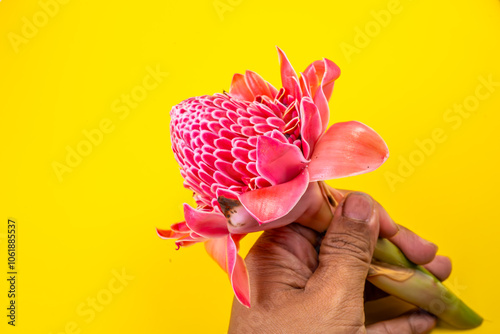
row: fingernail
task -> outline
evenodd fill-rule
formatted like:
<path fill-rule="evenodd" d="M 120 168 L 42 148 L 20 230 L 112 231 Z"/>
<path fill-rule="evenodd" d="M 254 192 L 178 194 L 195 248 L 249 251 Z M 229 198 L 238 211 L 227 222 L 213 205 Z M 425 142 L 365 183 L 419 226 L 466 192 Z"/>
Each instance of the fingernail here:
<path fill-rule="evenodd" d="M 426 243 L 427 243 L 433 246 L 436 250 L 436 253 L 439 248 L 436 244 L 430 241 L 424 239 Z"/>
<path fill-rule="evenodd" d="M 400 231 L 400 229 L 399 225 L 394 222 L 391 220 L 396 230 L 396 233 L 391 237 L 389 238 L 392 238 L 398 235 Z"/>
<path fill-rule="evenodd" d="M 416 333 L 426 333 L 430 330 L 435 327 L 436 323 L 436 318 L 428 313 L 427 313 L 423 311 L 421 312 L 415 313 L 411 315 L 409 320 L 412 328 L 415 332 Z"/>
<path fill-rule="evenodd" d="M 368 222 L 372 214 L 373 210 L 373 202 L 370 197 L 364 194 L 358 192 L 354 192 L 347 195 L 343 205 L 343 216 L 350 219 Z"/>

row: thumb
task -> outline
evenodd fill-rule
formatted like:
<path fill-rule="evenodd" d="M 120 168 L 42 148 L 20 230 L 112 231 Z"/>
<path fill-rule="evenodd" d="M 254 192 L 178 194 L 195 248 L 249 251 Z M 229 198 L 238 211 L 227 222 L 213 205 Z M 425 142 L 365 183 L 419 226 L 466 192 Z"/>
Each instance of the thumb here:
<path fill-rule="evenodd" d="M 363 295 L 365 283 L 379 231 L 379 225 L 377 207 L 374 200 L 366 194 L 358 192 L 348 194 L 335 210 L 334 217 L 321 243 L 319 255 L 319 266 L 312 276 L 308 283 L 309 287 L 321 291 L 320 295 L 340 303 L 346 302 L 350 305 L 341 305 L 345 307 L 363 307 Z"/>

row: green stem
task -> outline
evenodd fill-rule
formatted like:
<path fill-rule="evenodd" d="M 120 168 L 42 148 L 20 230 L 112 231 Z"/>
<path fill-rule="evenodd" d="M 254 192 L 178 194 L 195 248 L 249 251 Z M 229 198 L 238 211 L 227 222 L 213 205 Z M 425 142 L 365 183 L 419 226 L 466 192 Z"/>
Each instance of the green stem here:
<path fill-rule="evenodd" d="M 407 259 L 398 247 L 386 239 L 379 239 L 376 246 L 369 274 L 367 278 L 373 285 L 386 292 L 403 300 L 419 307 L 433 314 L 450 325 L 459 329 L 469 329 L 477 327 L 482 323 L 483 319 L 446 287 L 431 273 L 423 267 L 415 264 Z"/>

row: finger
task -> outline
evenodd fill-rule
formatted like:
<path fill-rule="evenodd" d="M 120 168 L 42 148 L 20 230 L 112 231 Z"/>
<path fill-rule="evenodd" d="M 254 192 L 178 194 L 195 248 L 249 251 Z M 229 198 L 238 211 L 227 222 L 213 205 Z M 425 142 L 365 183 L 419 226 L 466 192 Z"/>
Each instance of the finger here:
<path fill-rule="evenodd" d="M 444 281 L 445 280 L 450 276 L 452 269 L 452 264 L 450 258 L 446 256 L 438 255 L 429 263 L 424 265 L 424 267 L 436 276 L 440 281 Z"/>
<path fill-rule="evenodd" d="M 387 212 L 380 203 L 376 202 L 379 210 L 379 219 L 380 229 L 379 236 L 385 238 L 389 238 L 395 236 L 399 231 L 399 227 L 393 220 Z M 340 202 L 346 195 L 353 192 L 353 191 L 341 189 L 337 189 L 329 187 L 331 193 L 336 201 Z"/>
<path fill-rule="evenodd" d="M 408 229 L 400 225 L 397 225 L 384 208 L 377 202 L 379 210 L 380 232 L 380 236 L 387 238 L 400 248 L 407 257 L 413 262 L 417 264 L 426 264 L 433 260 L 438 249 L 437 245 L 422 238 Z M 338 200 L 341 196 L 345 196 L 353 191 L 340 189 L 334 189 L 335 199 Z"/>
<path fill-rule="evenodd" d="M 312 243 L 305 237 L 289 226 L 269 230 L 264 232 L 259 238 L 253 246 L 245 259 L 250 280 L 251 287 L 252 299 L 257 301 L 272 298 L 273 294 L 284 289 L 299 289 L 304 288 L 312 273 L 318 264 L 317 253 Z"/>
<path fill-rule="evenodd" d="M 407 314 L 390 320 L 379 322 L 366 327 L 367 334 L 391 334 L 395 333 L 402 334 L 420 334 L 427 333 L 436 326 L 436 318 L 424 312 L 417 312 L 415 313 Z"/>
<path fill-rule="evenodd" d="M 426 264 L 432 261 L 436 255 L 437 249 L 438 251 L 438 246 L 433 243 L 422 238 L 413 232 L 403 226 L 399 226 L 400 232 L 393 237 L 388 239 L 391 241 L 403 252 L 408 259 L 417 264 Z"/>
<path fill-rule="evenodd" d="M 385 209 L 381 204 L 377 202 L 377 204 L 379 209 L 380 233 L 380 237 L 386 238 L 390 238 L 396 236 L 400 231 L 399 225 L 395 223 L 393 219 L 390 216 Z"/>
<path fill-rule="evenodd" d="M 292 224 L 281 228 L 267 231 L 263 234 L 263 239 L 268 243 L 272 243 L 272 245 L 268 245 L 268 247 L 277 247 L 284 250 L 304 264 L 311 270 L 311 274 L 315 270 L 318 264 L 318 257 L 315 246 L 319 234 L 309 229 L 298 224 Z M 268 259 L 268 261 L 272 261 L 272 259 Z M 310 231 L 315 233 L 309 233 Z"/>
<path fill-rule="evenodd" d="M 321 239 L 320 234 L 320 233 L 305 226 L 297 223 L 293 223 L 288 225 L 288 227 L 292 228 L 293 230 L 302 236 L 307 240 L 314 246 L 317 246 Z"/>
<path fill-rule="evenodd" d="M 319 266 L 307 284 L 306 289 L 321 291 L 321 295 L 330 300 L 345 301 L 349 303 L 362 304 L 365 281 L 378 235 L 379 226 L 377 208 L 370 196 L 357 192 L 346 195 L 344 200 L 340 202 L 334 214 L 334 218 L 327 231 L 321 244 L 319 256 Z"/>

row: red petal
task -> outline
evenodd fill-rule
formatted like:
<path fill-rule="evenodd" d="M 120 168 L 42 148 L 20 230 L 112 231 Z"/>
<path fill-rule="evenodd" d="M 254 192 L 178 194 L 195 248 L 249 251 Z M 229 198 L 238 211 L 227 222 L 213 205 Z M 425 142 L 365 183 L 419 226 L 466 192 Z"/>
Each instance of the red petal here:
<path fill-rule="evenodd" d="M 238 254 L 238 250 L 239 246 L 237 241 L 233 235 L 229 235 L 227 245 L 227 265 L 229 270 L 228 272 L 233 290 L 237 299 L 246 307 L 250 307 L 250 290 L 248 274 L 245 264 L 242 258 Z"/>
<path fill-rule="evenodd" d="M 222 214 L 222 213 L 202 211 L 194 209 L 187 204 L 184 204 L 184 214 L 188 227 L 193 231 L 202 236 L 206 238 L 218 238 L 224 236 L 228 234 L 227 223 L 226 218 Z"/>
<path fill-rule="evenodd" d="M 190 230 L 185 221 L 182 222 L 174 224 L 173 224 L 169 227 L 173 230 L 171 231 L 180 232 L 190 232 Z"/>
<path fill-rule="evenodd" d="M 302 148 L 304 156 L 308 159 L 314 149 L 315 145 L 322 133 L 322 123 L 319 111 L 317 107 L 309 97 L 306 97 L 301 100 L 300 108 L 301 122 L 301 130 L 300 128 L 302 143 Z"/>
<path fill-rule="evenodd" d="M 286 56 L 284 52 L 278 47 L 277 48 L 279 56 L 281 71 L 281 78 L 283 87 L 287 90 L 289 94 L 295 97 L 301 94 L 297 90 L 298 77 L 295 71 Z M 295 79 L 297 81 L 294 81 L 294 77 Z"/>
<path fill-rule="evenodd" d="M 254 96 L 260 96 L 262 95 L 267 96 L 273 100 L 276 94 L 275 92 L 274 95 L 270 87 L 275 88 L 264 80 L 261 76 L 256 73 L 252 71 L 246 71 L 245 76 L 245 80 L 247 85 L 251 91 Z M 276 89 L 273 90 L 276 92 Z"/>
<path fill-rule="evenodd" d="M 259 136 L 257 143 L 257 157 L 256 161 L 259 174 L 266 179 L 273 185 L 284 183 L 289 181 L 296 177 L 305 166 L 304 156 L 298 147 L 289 143 L 285 143 L 273 138 L 265 136 Z"/>
<path fill-rule="evenodd" d="M 311 97 L 314 97 L 321 81 L 321 76 L 319 79 L 318 77 L 315 66 L 313 65 L 318 62 L 322 62 L 320 61 L 315 61 L 308 66 L 302 74 L 301 72 L 301 78 L 305 78 L 307 89 L 309 92 Z"/>
<path fill-rule="evenodd" d="M 178 250 L 181 247 L 188 247 L 193 245 L 203 240 L 194 241 L 181 239 L 182 240 L 177 240 L 175 243 Z"/>
<path fill-rule="evenodd" d="M 316 61 L 309 65 L 304 72 L 304 74 L 309 85 L 309 89 L 313 98 L 314 102 L 319 109 L 322 122 L 322 131 L 325 131 L 327 126 L 328 126 L 329 114 L 328 102 L 332 93 L 335 80 L 340 76 L 340 69 L 335 63 L 325 58 L 326 59 Z"/>
<path fill-rule="evenodd" d="M 322 133 L 327 129 L 329 121 L 330 113 L 328 102 L 322 90 L 318 90 L 318 91 L 314 98 L 314 102 L 318 109 L 319 110 L 322 124 Z"/>
<path fill-rule="evenodd" d="M 206 250 L 213 260 L 215 260 L 222 269 L 227 273 L 226 259 L 227 243 L 227 237 L 228 236 L 214 239 L 210 239 L 205 242 L 205 246 Z"/>
<path fill-rule="evenodd" d="M 309 88 L 313 98 L 317 92 L 318 87 L 322 89 L 326 99 L 329 100 L 331 96 L 333 89 L 334 82 L 340 75 L 340 69 L 335 63 L 330 60 L 325 58 L 326 59 L 315 61 L 308 66 L 304 72 L 304 74 L 309 84 Z M 321 84 L 321 87 L 318 86 Z"/>
<path fill-rule="evenodd" d="M 157 233 L 160 238 L 165 239 L 176 239 L 184 237 L 189 235 L 189 231 L 188 233 L 179 232 L 171 230 L 165 230 L 156 228 Z"/>
<path fill-rule="evenodd" d="M 304 73 L 301 73 L 301 75 L 299 79 L 301 91 L 303 96 L 307 96 L 311 97 L 313 96 L 311 92 L 310 91 L 310 87 L 306 81 Z"/>
<path fill-rule="evenodd" d="M 333 124 L 319 141 L 312 155 L 309 167 L 310 177 L 311 181 L 326 180 L 361 174 L 374 170 L 384 163 L 389 154 L 387 146 L 383 140 L 374 130 L 359 122 L 355 121 Z"/>
<path fill-rule="evenodd" d="M 234 97 L 243 100 L 251 102 L 254 101 L 254 96 L 248 87 L 245 80 L 245 76 L 241 74 L 237 73 L 233 75 L 233 77 L 230 88 L 229 94 Z"/>
<path fill-rule="evenodd" d="M 239 236 L 228 235 L 227 237 L 214 239 L 209 240 L 205 242 L 205 248 L 209 254 L 228 275 L 236 297 L 245 306 L 250 307 L 250 293 L 248 275 L 243 259 L 238 254 L 238 241 Z"/>
<path fill-rule="evenodd" d="M 302 91 L 301 91 L 299 79 L 297 77 L 293 77 L 292 80 L 293 87 L 291 95 L 296 99 L 299 100 L 302 98 Z"/>
<path fill-rule="evenodd" d="M 247 192 L 239 196 L 239 200 L 251 215 L 261 223 L 267 223 L 278 219 L 289 213 L 294 207 L 300 199 L 306 190 L 309 183 L 309 176 L 308 169 L 306 168 L 296 177 L 288 182 Z"/>
<path fill-rule="evenodd" d="M 335 63 L 330 60 L 325 58 L 324 60 L 325 68 L 326 69 L 324 74 L 322 78 L 321 86 L 325 96 L 328 101 L 331 97 L 331 96 L 333 89 L 335 80 L 339 78 L 340 74 L 340 69 Z"/>

